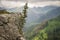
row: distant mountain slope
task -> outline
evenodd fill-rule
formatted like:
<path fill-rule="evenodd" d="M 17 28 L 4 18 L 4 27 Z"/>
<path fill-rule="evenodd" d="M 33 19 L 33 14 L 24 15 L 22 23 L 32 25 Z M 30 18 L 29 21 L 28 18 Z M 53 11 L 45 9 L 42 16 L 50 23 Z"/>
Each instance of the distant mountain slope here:
<path fill-rule="evenodd" d="M 12 12 L 22 12 L 23 8 L 24 7 L 17 8 L 19 7 L 14 7 L 16 8 L 11 8 L 7 9 L 7 11 Z"/>
<path fill-rule="evenodd" d="M 47 21 L 44 21 L 43 23 L 35 25 L 33 25 L 27 29 L 27 32 L 25 29 L 24 35 L 26 38 L 28 40 L 30 39 L 31 40 L 32 37 L 33 39 L 33 35 L 34 36 L 40 31 L 38 30 L 43 30 L 41 29 L 45 28 L 46 24 L 47 26 Z"/>
<path fill-rule="evenodd" d="M 31 33 L 32 36 L 28 37 L 28 40 L 60 40 L 60 14 L 58 17 L 51 19 L 47 21 L 49 23 L 45 23 L 46 26 L 43 25 L 42 23 L 43 26 L 42 27 L 44 26 L 44 28 L 42 30 L 40 26 L 40 28 L 37 29 L 37 33 L 32 32 Z M 33 31 L 35 29 L 34 27 Z M 34 31 L 36 32 L 36 30 Z M 37 27 L 37 26 L 36 25 L 36 27 Z M 41 30 L 38 30 L 39 29 Z"/>
<path fill-rule="evenodd" d="M 60 16 L 60 7 L 57 7 L 53 9 L 44 14 L 39 14 L 35 13 L 37 14 L 32 13 L 31 12 L 29 16 L 29 13 L 27 18 L 26 22 L 27 21 L 24 28 L 25 31 L 29 30 L 32 26 L 33 25 L 37 25 L 44 21 L 57 17 L 59 14 Z M 53 7 L 52 6 L 52 8 L 53 8 Z"/>
<path fill-rule="evenodd" d="M 38 32 L 38 34 L 32 39 L 35 40 L 60 40 L 60 16 L 56 17 L 58 18 L 52 19 L 49 21 L 48 20 L 48 24 L 46 28 Z"/>
<path fill-rule="evenodd" d="M 44 14 L 51 10 L 58 8 L 58 6 L 49 5 L 49 6 L 42 7 L 32 8 L 35 10 L 40 13 Z"/>
<path fill-rule="evenodd" d="M 56 8 L 52 10 L 47 12 L 46 14 L 42 15 L 38 21 L 38 22 L 41 21 L 47 20 L 53 18 L 54 18 L 59 15 L 60 15 L 60 7 L 59 7 L 57 8 Z"/>
<path fill-rule="evenodd" d="M 54 6 L 51 5 L 43 7 L 39 7 L 29 8 L 28 11 L 27 16 L 29 16 L 25 19 L 27 20 L 27 24 L 29 24 L 35 22 L 36 24 L 36 21 L 40 19 L 40 17 L 52 10 L 58 8 L 58 6 Z M 22 12 L 23 8 L 24 7 L 16 8 L 18 7 L 14 8 L 8 9 L 8 11 L 13 12 Z"/>
<path fill-rule="evenodd" d="M 0 7 L 0 10 L 4 10 L 5 8 L 4 7 Z"/>
<path fill-rule="evenodd" d="M 47 13 L 39 17 L 39 19 L 36 20 L 35 23 L 33 23 L 34 21 L 31 23 L 30 28 L 29 25 L 27 25 L 29 28 L 26 27 L 27 29 L 25 30 L 25 33 L 27 31 L 27 37 L 29 35 L 31 36 L 32 34 L 38 31 L 39 29 L 35 30 L 35 28 L 39 28 L 40 22 L 46 21 L 54 18 L 60 15 L 60 7 L 56 8 L 47 12 Z M 35 23 L 38 23 L 38 24 L 35 24 Z M 31 32 L 31 35 L 30 32 Z M 34 31 L 35 30 L 35 32 Z M 34 29 L 34 30 L 33 30 Z M 32 33 L 33 32 L 33 33 Z"/>

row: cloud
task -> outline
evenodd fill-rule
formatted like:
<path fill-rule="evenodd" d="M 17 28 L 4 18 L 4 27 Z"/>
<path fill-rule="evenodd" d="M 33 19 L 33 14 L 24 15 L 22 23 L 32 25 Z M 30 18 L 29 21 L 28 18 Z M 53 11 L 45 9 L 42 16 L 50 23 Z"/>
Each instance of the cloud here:
<path fill-rule="evenodd" d="M 60 1 L 60 0 L 1 0 L 4 1 L 16 1 L 27 2 L 25 1 L 32 2 L 37 2 L 48 1 Z"/>
<path fill-rule="evenodd" d="M 31 3 L 33 7 L 34 6 L 39 7 L 43 7 L 49 5 L 51 5 L 60 6 L 60 1 L 43 1 L 45 2 L 41 2 Z"/>
<path fill-rule="evenodd" d="M 38 2 L 29 2 L 28 5 L 30 7 L 43 7 L 49 5 L 53 5 L 60 6 L 60 1 L 40 1 Z M 20 7 L 24 5 L 26 3 L 24 2 L 18 1 L 14 0 L 16 1 L 1 1 L 0 4 L 0 8 L 1 6 L 4 7 L 9 8 Z"/>
<path fill-rule="evenodd" d="M 24 2 L 20 2 L 8 1 L 1 1 L 0 6 L 2 6 L 8 8 L 19 7 L 23 6 L 25 3 Z"/>

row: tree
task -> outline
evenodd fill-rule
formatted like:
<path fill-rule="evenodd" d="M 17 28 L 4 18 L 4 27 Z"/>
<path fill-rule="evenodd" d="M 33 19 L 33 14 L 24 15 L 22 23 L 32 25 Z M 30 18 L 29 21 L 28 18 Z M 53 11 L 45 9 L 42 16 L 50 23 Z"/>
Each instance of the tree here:
<path fill-rule="evenodd" d="M 24 7 L 23 11 L 24 12 L 20 13 L 21 18 L 20 16 L 20 22 L 19 23 L 20 27 L 18 27 L 20 34 L 22 34 L 22 31 L 21 31 L 23 27 L 25 22 L 26 22 L 25 18 L 27 17 L 27 8 L 28 10 L 27 2 Z"/>
<path fill-rule="evenodd" d="M 27 17 L 27 13 L 26 15 L 28 7 L 27 5 L 29 4 L 27 2 L 24 7 L 23 12 L 22 13 L 24 14 L 22 14 L 24 18 Z"/>

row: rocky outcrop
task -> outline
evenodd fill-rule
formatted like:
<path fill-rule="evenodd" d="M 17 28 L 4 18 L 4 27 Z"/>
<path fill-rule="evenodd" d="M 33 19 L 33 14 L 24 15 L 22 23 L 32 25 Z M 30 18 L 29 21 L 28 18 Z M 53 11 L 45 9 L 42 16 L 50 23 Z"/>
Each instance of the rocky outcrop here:
<path fill-rule="evenodd" d="M 22 14 L 16 13 L 18 14 L 14 13 L 16 14 L 0 14 L 0 40 L 26 40 L 23 38 L 23 34 L 22 30 L 24 22 L 24 18 L 20 15 Z"/>

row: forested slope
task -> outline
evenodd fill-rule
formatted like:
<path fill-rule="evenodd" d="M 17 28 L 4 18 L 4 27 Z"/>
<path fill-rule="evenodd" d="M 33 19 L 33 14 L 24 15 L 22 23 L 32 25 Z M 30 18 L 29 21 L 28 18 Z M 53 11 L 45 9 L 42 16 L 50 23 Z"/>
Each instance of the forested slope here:
<path fill-rule="evenodd" d="M 56 17 L 48 20 L 46 21 L 44 21 L 40 24 L 34 26 L 33 25 L 31 29 L 27 31 L 25 36 L 27 40 L 60 40 L 60 15 Z M 34 29 L 34 27 L 35 27 L 35 28 Z"/>
<path fill-rule="evenodd" d="M 40 30 L 39 31 L 32 39 L 29 40 L 60 40 L 60 16 L 57 17 L 48 21 L 48 25 L 46 25 L 44 29 Z"/>

